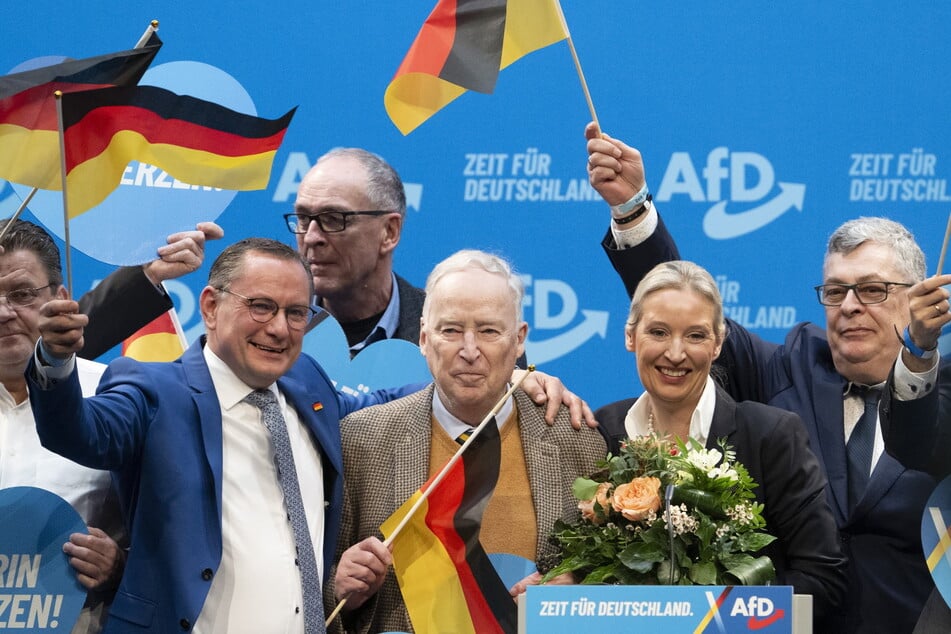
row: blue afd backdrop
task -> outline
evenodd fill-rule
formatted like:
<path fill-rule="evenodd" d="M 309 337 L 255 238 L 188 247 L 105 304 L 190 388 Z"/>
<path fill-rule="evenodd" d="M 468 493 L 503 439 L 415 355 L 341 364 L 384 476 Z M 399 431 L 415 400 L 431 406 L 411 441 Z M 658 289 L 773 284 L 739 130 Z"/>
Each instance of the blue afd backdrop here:
<path fill-rule="evenodd" d="M 380 153 L 396 167 L 407 184 L 410 205 L 395 270 L 421 287 L 431 266 L 456 249 L 472 247 L 497 251 L 512 259 L 529 284 L 524 314 L 530 326 L 528 357 L 597 405 L 638 392 L 633 357 L 622 348 L 627 297 L 599 248 L 609 212 L 586 185 L 583 127 L 590 117 L 565 42 L 529 55 L 501 73 L 494 95 L 466 94 L 404 138 L 383 111 L 383 92 L 435 1 L 321 3 L 292 1 L 270 4 L 242 0 L 229 3 L 154 2 L 150 4 L 52 1 L 29 4 L 6 18 L 0 73 L 40 56 L 88 56 L 131 46 L 152 17 L 160 20 L 164 42 L 152 80 L 241 108 L 245 98 L 205 77 L 207 67 L 233 79 L 254 103 L 243 107 L 269 119 L 300 106 L 277 157 L 268 190 L 206 200 L 215 193 L 189 192 L 167 200 L 169 181 L 133 165 L 113 199 L 109 228 L 96 234 L 99 243 L 123 246 L 142 217 L 191 209 L 218 217 L 228 242 L 254 234 L 292 241 L 279 216 L 290 210 L 299 179 L 316 157 L 334 146 L 361 146 Z M 887 215 L 911 227 L 928 255 L 929 274 L 934 272 L 951 203 L 951 129 L 948 125 L 951 5 L 929 1 L 893 2 L 604 2 L 562 0 L 603 129 L 643 150 L 651 190 L 684 255 L 707 266 L 720 282 L 729 314 L 769 340 L 779 341 L 789 326 L 800 320 L 824 321 L 811 286 L 819 283 L 826 236 L 844 220 L 861 215 Z M 193 339 L 201 329 L 195 303 L 208 266 L 171 286 L 186 330 Z M 80 294 L 113 268 L 90 257 L 75 257 L 74 290 Z M 19 194 L 6 184 L 0 192 L 0 212 L 11 213 Z M 209 261 L 225 246 L 211 244 Z"/>

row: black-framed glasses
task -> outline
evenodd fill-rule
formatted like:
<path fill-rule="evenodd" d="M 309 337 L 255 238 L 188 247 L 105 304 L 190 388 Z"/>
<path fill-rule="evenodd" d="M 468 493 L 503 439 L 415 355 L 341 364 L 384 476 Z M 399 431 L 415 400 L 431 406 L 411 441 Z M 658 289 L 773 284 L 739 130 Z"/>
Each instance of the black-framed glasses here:
<path fill-rule="evenodd" d="M 882 303 L 888 298 L 890 287 L 909 287 L 913 284 L 882 281 L 871 281 L 854 284 L 825 284 L 814 287 L 817 293 L 818 299 L 821 304 L 827 306 L 840 306 L 845 300 L 849 291 L 853 291 L 858 301 L 864 305 Z"/>
<path fill-rule="evenodd" d="M 309 305 L 294 305 L 282 307 L 269 298 L 250 298 L 221 287 L 219 291 L 235 296 L 245 303 L 253 320 L 259 323 L 269 323 L 283 307 L 288 327 L 297 330 L 302 330 L 306 328 L 315 312 Z"/>
<path fill-rule="evenodd" d="M 51 283 L 44 286 L 32 288 L 25 288 L 17 289 L 4 293 L 0 293 L 0 299 L 5 299 L 9 306 L 27 307 L 33 304 L 39 296 L 40 291 L 50 288 L 54 285 Z"/>
<path fill-rule="evenodd" d="M 369 216 L 383 216 L 394 212 L 382 210 L 372 210 L 370 211 L 328 211 L 313 215 L 300 213 L 288 213 L 283 216 L 290 231 L 296 234 L 306 234 L 312 221 L 316 222 L 321 231 L 325 233 L 336 233 L 344 231 L 347 227 L 349 217 L 364 215 Z"/>

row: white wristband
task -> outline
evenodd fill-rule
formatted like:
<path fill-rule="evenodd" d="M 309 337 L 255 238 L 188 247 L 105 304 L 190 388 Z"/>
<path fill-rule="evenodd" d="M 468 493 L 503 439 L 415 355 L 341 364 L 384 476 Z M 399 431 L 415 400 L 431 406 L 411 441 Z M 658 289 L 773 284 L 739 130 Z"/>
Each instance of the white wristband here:
<path fill-rule="evenodd" d="M 644 203 L 647 198 L 649 193 L 646 183 L 641 190 L 634 195 L 631 199 L 619 205 L 611 205 L 610 207 L 613 218 L 621 218 L 631 213 L 636 208 Z"/>

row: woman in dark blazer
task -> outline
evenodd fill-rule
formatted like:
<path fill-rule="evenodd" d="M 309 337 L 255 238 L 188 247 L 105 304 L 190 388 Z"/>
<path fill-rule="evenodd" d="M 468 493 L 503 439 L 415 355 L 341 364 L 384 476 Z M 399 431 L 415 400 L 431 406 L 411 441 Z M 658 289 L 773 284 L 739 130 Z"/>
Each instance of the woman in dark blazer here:
<path fill-rule="evenodd" d="M 838 531 L 824 492 L 826 479 L 814 454 L 809 448 L 807 435 L 797 414 L 755 402 L 735 402 L 710 376 L 712 364 L 719 354 L 726 334 L 721 298 L 713 278 L 706 270 L 691 262 L 673 261 L 660 264 L 647 274 L 635 290 L 625 331 L 626 348 L 635 354 L 639 378 L 646 391 L 641 397 L 612 403 L 595 412 L 611 451 L 616 454 L 621 439 L 653 433 L 684 439 L 689 436 L 714 449 L 722 438 L 736 451 L 736 457 L 760 486 L 755 490 L 757 501 L 764 504 L 768 531 L 779 539 L 764 550 L 774 563 L 777 573 L 776 584 L 793 586 L 797 594 L 812 594 L 816 631 L 821 633 L 823 619 L 835 610 L 845 591 L 845 560 L 838 542 Z"/>

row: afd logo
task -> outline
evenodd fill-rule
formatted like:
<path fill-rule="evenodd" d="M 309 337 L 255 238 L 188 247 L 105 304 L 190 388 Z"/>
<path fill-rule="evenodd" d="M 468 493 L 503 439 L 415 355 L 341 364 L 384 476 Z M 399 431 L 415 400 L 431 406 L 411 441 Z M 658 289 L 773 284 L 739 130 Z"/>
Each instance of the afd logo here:
<path fill-rule="evenodd" d="M 291 151 L 288 155 L 275 188 L 272 200 L 277 203 L 285 203 L 295 197 L 299 186 L 303 178 L 314 164 L 305 152 Z M 423 192 L 423 184 L 409 183 L 404 182 L 404 190 L 406 198 L 407 208 L 416 211 L 420 211 Z"/>
<path fill-rule="evenodd" d="M 775 608 L 773 602 L 768 598 L 752 595 L 746 598 L 740 597 L 735 599 L 730 613 L 730 617 L 747 617 L 747 628 L 752 631 L 766 628 L 784 618 L 784 610 Z"/>
<path fill-rule="evenodd" d="M 703 221 L 703 231 L 711 239 L 731 239 L 756 231 L 778 218 L 791 209 L 802 211 L 806 187 L 802 183 L 776 182 L 774 168 L 765 156 L 752 152 L 731 152 L 727 147 L 721 146 L 713 149 L 706 157 L 705 164 L 699 171 L 688 152 L 676 152 L 672 154 L 655 199 L 659 202 L 670 201 L 673 195 L 685 194 L 694 202 L 715 203 L 708 210 Z M 774 185 L 778 185 L 778 193 L 773 193 Z M 750 209 L 748 203 L 758 203 Z M 737 212 L 736 207 L 745 209 Z M 728 203 L 732 206 L 728 212 Z"/>
<path fill-rule="evenodd" d="M 526 290 L 523 306 L 525 317 L 530 326 L 525 346 L 526 356 L 534 364 L 543 364 L 566 355 L 579 348 L 594 336 L 606 337 L 609 311 L 579 309 L 578 297 L 572 287 L 563 281 L 555 279 L 535 279 L 528 275 L 522 275 Z M 576 321 L 580 311 L 581 321 L 567 330 L 544 339 L 537 339 L 545 331 L 561 330 Z"/>

